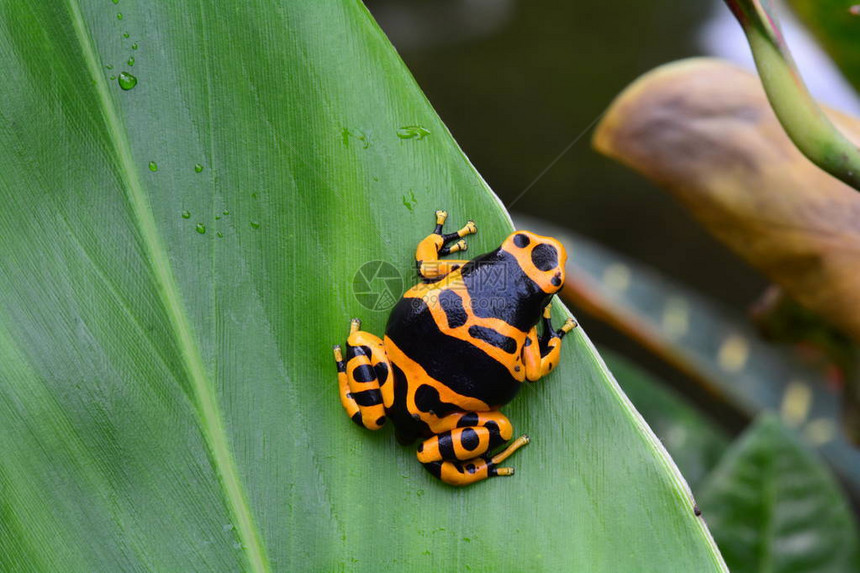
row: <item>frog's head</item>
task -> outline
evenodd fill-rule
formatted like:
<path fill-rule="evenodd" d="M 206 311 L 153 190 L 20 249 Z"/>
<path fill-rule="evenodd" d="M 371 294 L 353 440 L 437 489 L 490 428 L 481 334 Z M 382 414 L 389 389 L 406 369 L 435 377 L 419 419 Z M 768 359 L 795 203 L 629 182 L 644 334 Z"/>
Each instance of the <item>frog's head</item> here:
<path fill-rule="evenodd" d="M 522 271 L 546 294 L 554 294 L 560 290 L 565 280 L 565 266 L 567 259 L 566 251 L 560 242 L 553 238 L 539 235 L 528 231 L 517 231 L 508 236 L 501 246 L 501 249 L 513 255 Z"/>

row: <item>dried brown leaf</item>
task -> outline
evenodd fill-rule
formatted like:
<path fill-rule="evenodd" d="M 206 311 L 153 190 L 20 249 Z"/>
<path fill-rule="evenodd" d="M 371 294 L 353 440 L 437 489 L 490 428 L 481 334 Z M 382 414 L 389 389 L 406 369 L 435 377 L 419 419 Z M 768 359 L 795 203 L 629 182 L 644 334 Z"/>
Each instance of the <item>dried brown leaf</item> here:
<path fill-rule="evenodd" d="M 831 321 L 857 342 L 860 336 L 860 194 L 813 165 L 792 145 L 771 109 L 757 76 L 719 60 L 695 59 L 664 66 L 641 77 L 617 98 L 595 133 L 594 146 L 600 151 L 630 166 L 673 193 L 710 232 L 787 291 L 795 300 Z M 860 120 L 827 109 L 828 116 L 854 143 L 860 141 Z"/>

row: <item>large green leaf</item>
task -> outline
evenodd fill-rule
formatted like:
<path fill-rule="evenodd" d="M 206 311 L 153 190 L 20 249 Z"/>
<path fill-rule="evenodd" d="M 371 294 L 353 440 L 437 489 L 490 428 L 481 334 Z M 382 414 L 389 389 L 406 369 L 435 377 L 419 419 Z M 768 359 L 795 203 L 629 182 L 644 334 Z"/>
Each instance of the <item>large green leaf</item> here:
<path fill-rule="evenodd" d="M 823 464 L 812 454 L 773 416 L 763 415 L 729 451 L 709 478 L 701 493 L 701 507 L 733 572 L 765 572 L 781 573 L 814 571 L 818 572 L 849 573 L 860 569 L 857 529 L 847 500 Z"/>
<path fill-rule="evenodd" d="M 359 1 L 227 2 L 181 0 L 151 3 L 68 0 L 64 2 L 7 2 L 0 5 L 0 199 L 0 569 L 77 571 L 130 570 L 475 570 L 704 571 L 725 569 L 682 479 L 663 449 L 627 401 L 581 330 L 565 339 L 565 356 L 556 373 L 526 391 L 507 411 L 518 430 L 531 434 L 534 443 L 512 459 L 519 473 L 458 491 L 440 484 L 418 466 L 413 449 L 396 446 L 389 431 L 370 433 L 355 427 L 340 409 L 330 348 L 345 337 L 350 316 L 362 315 L 367 330 L 381 334 L 387 315 L 363 309 L 351 293 L 353 274 L 365 261 L 386 260 L 408 270 L 415 242 L 432 229 L 434 208 L 448 208 L 456 225 L 473 216 L 481 228 L 470 244 L 476 253 L 494 246 L 511 230 L 505 212 L 461 152 Z M 137 85 L 126 92 L 112 77 L 120 71 L 137 76 Z"/>

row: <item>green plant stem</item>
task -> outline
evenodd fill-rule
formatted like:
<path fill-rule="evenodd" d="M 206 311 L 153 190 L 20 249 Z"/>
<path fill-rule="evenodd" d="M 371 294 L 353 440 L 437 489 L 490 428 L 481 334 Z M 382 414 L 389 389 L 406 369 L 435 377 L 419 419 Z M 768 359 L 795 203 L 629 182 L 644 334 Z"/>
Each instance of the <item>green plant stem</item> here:
<path fill-rule="evenodd" d="M 810 94 L 798 72 L 792 56 L 785 41 L 770 0 L 724 0 L 741 25 L 747 37 L 763 84 L 769 100 L 784 129 L 800 151 L 816 165 L 856 189 L 860 190 L 860 150 L 840 132 L 826 116 Z"/>

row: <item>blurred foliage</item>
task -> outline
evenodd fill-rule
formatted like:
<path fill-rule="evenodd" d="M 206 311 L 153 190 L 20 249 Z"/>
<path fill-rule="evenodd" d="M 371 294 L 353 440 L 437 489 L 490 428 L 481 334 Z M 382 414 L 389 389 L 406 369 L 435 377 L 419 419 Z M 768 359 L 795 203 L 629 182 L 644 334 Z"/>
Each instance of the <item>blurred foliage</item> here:
<path fill-rule="evenodd" d="M 780 573 L 820 572 L 845 573 L 860 570 L 860 556 L 858 552 L 857 526 L 846 499 L 835 481 L 816 457 L 812 454 L 773 416 L 765 415 L 758 419 L 731 448 L 708 479 L 699 496 L 699 506 L 730 568 L 734 573 L 757 572 Z"/>
<path fill-rule="evenodd" d="M 624 162 L 669 190 L 711 233 L 783 288 L 789 296 L 840 329 L 857 343 L 860 338 L 860 275 L 856 271 L 860 258 L 860 196 L 852 188 L 819 170 L 792 145 L 770 107 L 756 76 L 716 60 L 692 60 L 664 66 L 639 79 L 617 98 L 595 135 L 595 146 L 601 151 Z M 845 426 L 850 439 L 860 442 L 860 387 L 857 380 L 856 358 L 851 352 L 839 354 L 845 377 Z M 833 112 L 827 112 L 844 129 L 860 140 L 860 120 Z"/>
<path fill-rule="evenodd" d="M 813 454 L 773 414 L 762 414 L 730 447 L 728 437 L 708 419 L 635 364 L 604 348 L 601 353 L 628 396 L 661 440 L 684 474 L 698 501 L 698 505 L 730 568 L 734 573 L 755 572 L 782 573 L 810 571 L 840 573 L 856 571 L 860 565 L 856 522 L 847 499 L 825 465 Z"/>

